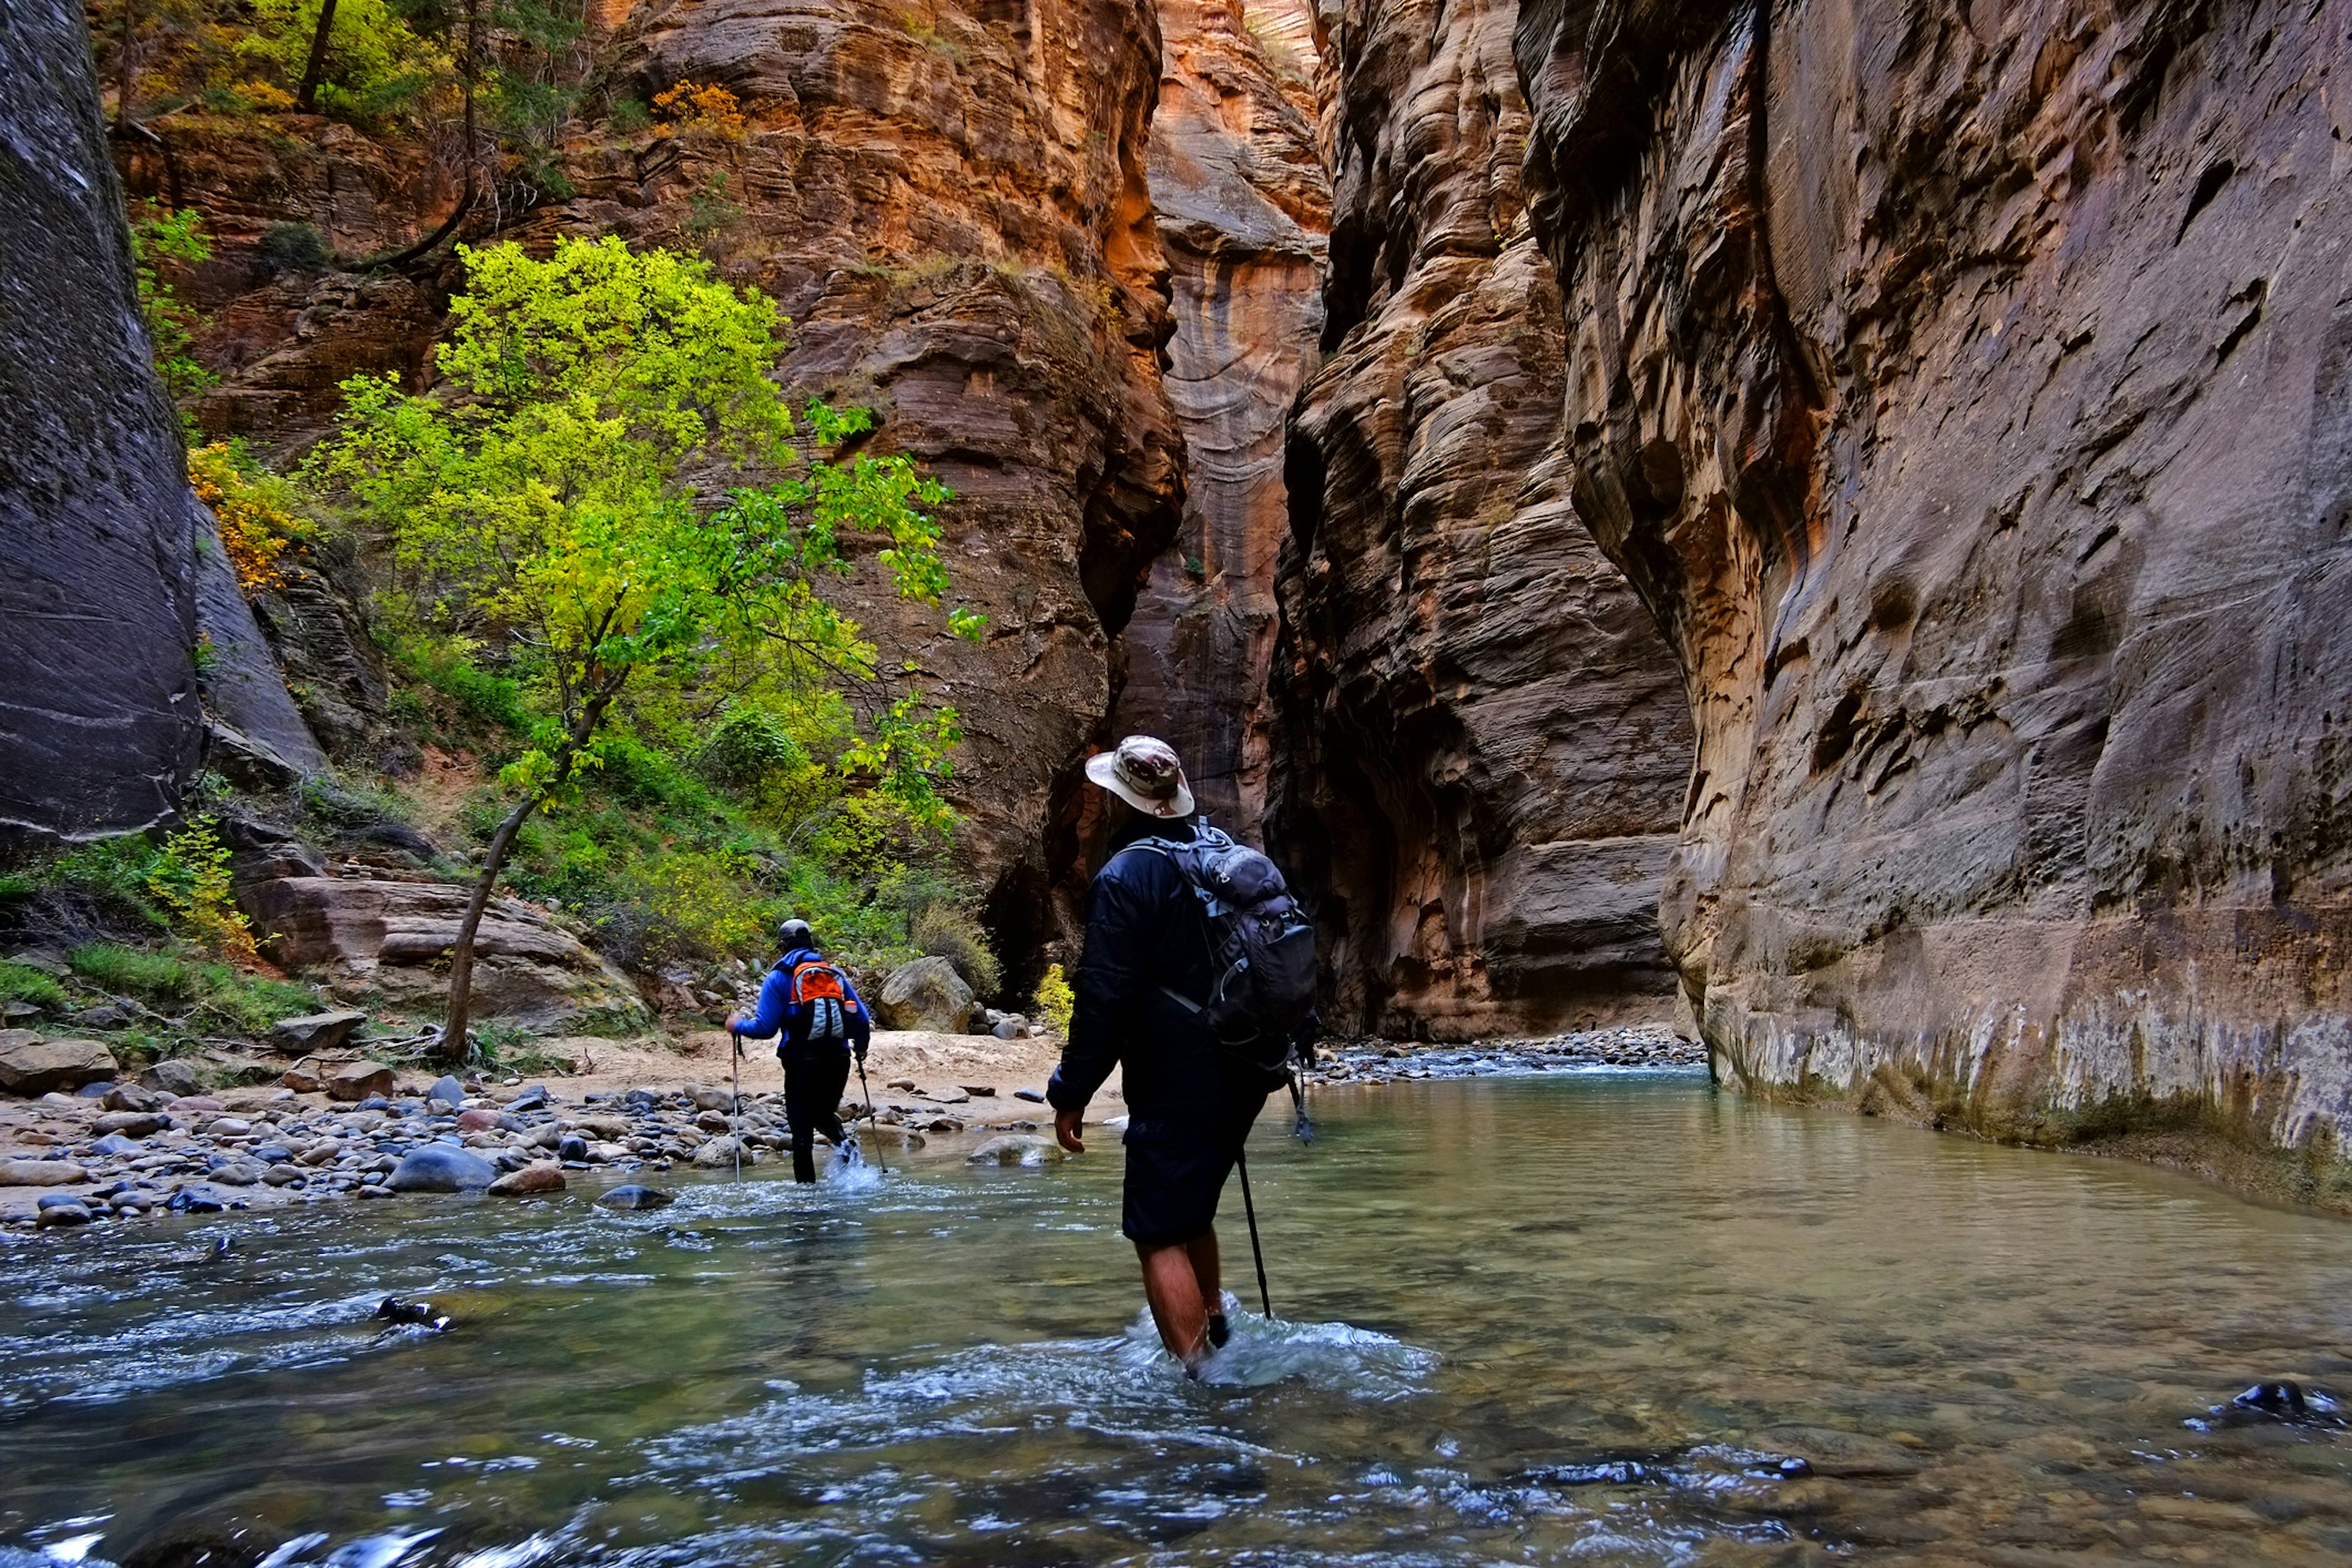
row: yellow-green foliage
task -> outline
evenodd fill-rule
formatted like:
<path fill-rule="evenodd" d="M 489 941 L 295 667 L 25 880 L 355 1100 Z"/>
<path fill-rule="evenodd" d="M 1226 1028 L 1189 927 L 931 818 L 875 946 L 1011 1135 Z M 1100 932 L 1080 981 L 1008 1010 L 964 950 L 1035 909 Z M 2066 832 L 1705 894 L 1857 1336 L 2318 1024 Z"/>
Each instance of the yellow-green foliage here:
<path fill-rule="evenodd" d="M 1002 970 L 983 929 L 969 913 L 952 905 L 934 904 L 918 910 L 910 921 L 909 934 L 912 944 L 919 953 L 948 958 L 976 995 L 985 998 L 994 995 L 1002 982 Z"/>
<path fill-rule="evenodd" d="M 154 212 L 132 223 L 130 229 L 134 260 L 137 302 L 158 371 L 175 400 L 198 395 L 217 384 L 218 378 L 190 356 L 194 333 L 208 324 L 205 316 L 182 302 L 158 269 L 165 264 L 191 265 L 209 259 L 212 250 L 198 211 Z"/>
<path fill-rule="evenodd" d="M 1062 966 L 1057 963 L 1048 967 L 1038 985 L 1033 1002 L 1033 1016 L 1045 1024 L 1057 1036 L 1066 1038 L 1074 1014 L 1075 994 L 1066 979 Z"/>
<path fill-rule="evenodd" d="M 248 955 L 255 950 L 247 918 L 234 906 L 229 868 L 230 853 L 208 825 L 197 824 L 168 838 L 144 880 L 147 889 L 182 928 L 206 949 L 226 954 Z"/>
<path fill-rule="evenodd" d="M 409 26 L 402 9 L 384 0 L 337 0 L 326 71 L 320 87 L 319 106 L 324 112 L 381 132 L 430 110 L 455 111 L 458 73 L 450 45 L 422 36 Z M 317 26 L 322 0 L 254 0 L 252 27 L 236 35 L 226 73 L 215 68 L 215 80 L 236 89 L 252 110 L 291 110 Z"/>
<path fill-rule="evenodd" d="M 298 511 L 299 495 L 291 482 L 264 468 L 236 442 L 216 442 L 189 452 L 189 476 L 192 488 L 215 516 L 223 544 L 235 568 L 240 586 L 249 595 L 268 591 L 280 581 L 279 556 L 308 537 L 313 531 Z"/>

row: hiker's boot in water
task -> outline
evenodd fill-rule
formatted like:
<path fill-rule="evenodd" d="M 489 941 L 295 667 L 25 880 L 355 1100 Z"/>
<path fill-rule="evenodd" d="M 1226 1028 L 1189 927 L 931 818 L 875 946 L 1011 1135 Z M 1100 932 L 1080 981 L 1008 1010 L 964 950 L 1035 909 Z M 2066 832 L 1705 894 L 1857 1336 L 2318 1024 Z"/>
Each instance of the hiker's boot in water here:
<path fill-rule="evenodd" d="M 1212 1348 L 1222 1350 L 1231 1339 L 1232 1331 L 1228 1318 L 1222 1311 L 1209 1314 L 1207 1321 L 1208 1336 Z"/>

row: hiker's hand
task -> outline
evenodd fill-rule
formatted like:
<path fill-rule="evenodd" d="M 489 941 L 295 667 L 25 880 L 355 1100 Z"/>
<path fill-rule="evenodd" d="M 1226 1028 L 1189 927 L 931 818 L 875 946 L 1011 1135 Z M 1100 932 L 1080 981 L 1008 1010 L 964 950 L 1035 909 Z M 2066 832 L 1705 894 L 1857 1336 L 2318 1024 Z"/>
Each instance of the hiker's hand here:
<path fill-rule="evenodd" d="M 730 1011 L 727 1018 L 725 1027 L 731 1037 L 736 1037 L 740 1047 L 740 1037 L 736 1033 L 746 1020 L 740 1011 Z"/>
<path fill-rule="evenodd" d="M 867 1059 L 868 1047 L 863 1043 L 854 1047 L 856 1059 L 858 1065 L 862 1067 Z"/>
<path fill-rule="evenodd" d="M 1073 1153 L 1084 1153 L 1085 1146 L 1081 1134 L 1083 1124 L 1083 1110 L 1064 1110 L 1056 1113 L 1055 1122 L 1056 1139 L 1064 1149 Z"/>

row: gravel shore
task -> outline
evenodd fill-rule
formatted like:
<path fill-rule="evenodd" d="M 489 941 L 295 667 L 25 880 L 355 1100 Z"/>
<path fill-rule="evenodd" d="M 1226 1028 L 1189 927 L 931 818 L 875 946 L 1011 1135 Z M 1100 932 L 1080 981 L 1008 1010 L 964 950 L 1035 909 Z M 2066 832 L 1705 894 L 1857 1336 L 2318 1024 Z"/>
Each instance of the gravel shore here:
<path fill-rule="evenodd" d="M 0 1223 L 54 1229 L 171 1213 L 213 1213 L 415 1193 L 483 1190 L 510 1195 L 562 1190 L 575 1175 L 732 1168 L 737 1153 L 725 1085 L 694 1083 L 628 1088 L 410 1078 L 394 1093 L 347 1105 L 281 1087 L 180 1096 L 124 1083 L 0 1104 Z M 887 1055 L 877 1049 L 876 1121 L 862 1134 L 885 1158 L 937 1136 L 1047 1131 L 1052 1115 L 1039 1100 L 1049 1054 L 991 1064 L 1010 1070 L 990 1073 L 940 1037 L 899 1037 Z M 1660 1026 L 1633 1026 L 1464 1046 L 1379 1040 L 1326 1043 L 1307 1079 L 1319 1089 L 1597 1067 L 1693 1069 L 1705 1065 L 1704 1050 Z M 782 1093 L 747 1089 L 735 1122 L 746 1166 L 790 1158 Z M 1125 1109 L 1110 1089 L 1089 1117 L 1098 1126 Z"/>

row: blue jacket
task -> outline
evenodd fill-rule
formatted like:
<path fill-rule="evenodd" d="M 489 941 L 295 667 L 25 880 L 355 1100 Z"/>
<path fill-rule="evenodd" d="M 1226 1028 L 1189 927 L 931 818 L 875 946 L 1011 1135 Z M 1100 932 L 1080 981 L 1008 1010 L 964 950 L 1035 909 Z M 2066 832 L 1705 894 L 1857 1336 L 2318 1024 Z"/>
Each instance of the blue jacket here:
<path fill-rule="evenodd" d="M 1264 1094 L 1264 1087 L 1241 1083 L 1211 1029 L 1162 987 L 1196 999 L 1206 996 L 1213 981 L 1207 927 L 1196 899 L 1175 863 L 1162 853 L 1131 846 L 1139 837 L 1192 839 L 1194 824 L 1142 819 L 1131 826 L 1092 881 L 1083 955 L 1074 978 L 1075 1005 L 1067 1044 L 1046 1092 L 1055 1110 L 1083 1110 L 1116 1064 L 1124 1069 L 1123 1094 L 1137 1122 L 1214 1125 L 1237 1097 Z"/>
<path fill-rule="evenodd" d="M 764 980 L 755 1015 L 735 1031 L 740 1037 L 763 1038 L 782 1033 L 778 1042 L 779 1054 L 805 1047 L 811 1009 L 791 1004 L 793 967 L 803 963 L 823 961 L 823 955 L 811 948 L 784 952 Z M 845 1042 L 820 1042 L 815 1048 L 824 1049 L 835 1045 L 845 1049 L 853 1045 L 861 1056 L 867 1047 L 871 1032 L 870 1015 L 844 971 L 843 977 L 845 995 L 857 1005 L 845 1011 L 850 1039 Z"/>

